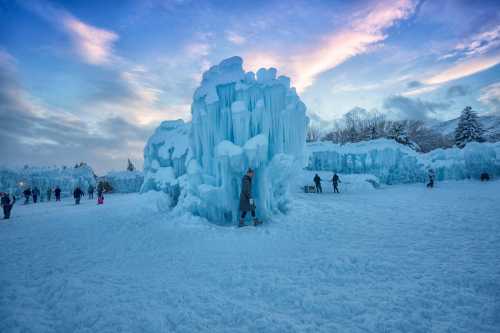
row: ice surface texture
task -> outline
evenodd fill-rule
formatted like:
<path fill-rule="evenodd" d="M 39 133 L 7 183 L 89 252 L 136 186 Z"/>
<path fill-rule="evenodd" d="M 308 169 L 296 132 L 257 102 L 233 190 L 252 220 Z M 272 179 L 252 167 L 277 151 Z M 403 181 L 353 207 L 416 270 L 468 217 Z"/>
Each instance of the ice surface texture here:
<path fill-rule="evenodd" d="M 144 150 L 144 182 L 140 192 L 146 192 L 150 190 L 170 192 L 171 186 L 177 184 L 177 178 L 186 173 L 186 162 L 190 155 L 189 140 L 190 124 L 186 124 L 181 120 L 165 121 L 158 127 L 153 135 L 149 139 Z"/>
<path fill-rule="evenodd" d="M 144 174 L 141 172 L 136 170 L 132 171 L 113 171 L 108 173 L 105 177 L 112 187 L 114 193 L 126 193 L 139 192 L 143 183 L 144 179 Z"/>
<path fill-rule="evenodd" d="M 71 194 L 76 186 L 80 186 L 85 191 L 90 184 L 95 185 L 94 173 L 91 167 L 86 164 L 77 168 L 71 167 L 66 168 L 52 167 L 29 167 L 17 169 L 0 168 L 0 191 L 4 191 L 19 195 L 27 187 L 38 187 L 44 197 L 47 189 L 50 188 L 54 189 L 57 185 L 61 188 L 63 196 Z"/>
<path fill-rule="evenodd" d="M 295 89 L 290 87 L 290 79 L 283 76 L 276 78 L 276 68 L 260 69 L 255 77 L 254 73 L 242 71 L 242 58 L 232 57 L 211 68 L 203 74 L 201 85 L 195 91 L 192 106 L 191 148 L 193 155 L 188 167 L 188 176 L 181 197 L 181 205 L 196 214 L 220 223 L 232 223 L 238 218 L 238 205 L 242 177 L 249 166 L 255 170 L 252 189 L 259 217 L 264 218 L 276 212 L 286 210 L 288 186 L 287 177 L 296 168 L 303 166 L 306 128 L 308 120 L 306 116 L 306 108 L 296 93 Z"/>
<path fill-rule="evenodd" d="M 307 144 L 307 148 L 309 156 L 308 170 L 327 170 L 342 173 L 369 173 L 378 177 L 380 181 L 386 184 L 421 182 L 426 181 L 429 168 L 435 169 L 437 180 L 455 180 L 473 178 L 479 178 L 481 173 L 487 172 L 491 175 L 500 176 L 500 143 L 468 143 L 464 149 L 455 148 L 434 150 L 426 154 L 418 153 L 408 147 L 387 139 L 380 139 L 369 141 L 342 145 L 323 142 Z"/>

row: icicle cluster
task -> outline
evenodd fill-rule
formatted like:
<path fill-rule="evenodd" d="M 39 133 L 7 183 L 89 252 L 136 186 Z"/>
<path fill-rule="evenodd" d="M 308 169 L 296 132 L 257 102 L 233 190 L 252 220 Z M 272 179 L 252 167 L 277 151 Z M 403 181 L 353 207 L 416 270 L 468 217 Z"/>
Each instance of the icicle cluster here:
<path fill-rule="evenodd" d="M 191 146 L 193 159 L 189 164 L 187 172 L 187 180 L 189 184 L 184 195 L 190 210 L 215 222 L 224 223 L 234 222 L 237 218 L 241 179 L 248 167 L 254 168 L 253 192 L 257 205 L 258 214 L 264 218 L 275 212 L 286 210 L 287 196 L 287 175 L 296 167 L 302 166 L 304 159 L 305 133 L 308 120 L 305 113 L 306 108 L 296 93 L 295 89 L 290 87 L 290 78 L 283 76 L 276 77 L 276 68 L 260 69 L 255 77 L 254 72 L 244 72 L 242 68 L 242 58 L 232 57 L 209 69 L 204 75 L 200 86 L 195 92 L 192 105 L 192 117 Z"/>

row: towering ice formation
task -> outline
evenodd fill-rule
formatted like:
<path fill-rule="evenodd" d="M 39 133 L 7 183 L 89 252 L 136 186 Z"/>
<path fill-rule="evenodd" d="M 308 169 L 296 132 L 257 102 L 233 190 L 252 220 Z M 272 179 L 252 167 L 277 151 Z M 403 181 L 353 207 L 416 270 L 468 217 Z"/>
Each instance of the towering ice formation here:
<path fill-rule="evenodd" d="M 139 192 L 144 181 L 144 174 L 138 170 L 131 171 L 125 170 L 127 171 L 114 171 L 110 172 L 104 177 L 106 181 L 110 184 L 112 188 L 114 193 L 128 193 Z"/>
<path fill-rule="evenodd" d="M 91 167 L 84 164 L 76 168 L 72 167 L 26 167 L 18 169 L 0 168 L 0 191 L 9 192 L 18 195 L 27 187 L 35 188 L 36 185 L 40 190 L 43 197 L 49 187 L 53 189 L 58 185 L 61 189 L 63 195 L 71 195 L 76 186 L 80 186 L 82 190 L 86 190 L 90 184 L 95 186 L 95 175 Z"/>
<path fill-rule="evenodd" d="M 186 173 L 186 163 L 190 155 L 189 143 L 190 123 L 183 123 L 183 119 L 173 121 L 165 121 L 156 129 L 154 134 L 149 138 L 144 150 L 144 182 L 141 188 L 141 192 L 145 192 L 151 190 L 170 192 L 173 186 L 175 187 L 177 183 L 177 178 Z"/>
<path fill-rule="evenodd" d="M 424 154 L 418 153 L 406 146 L 387 139 L 380 139 L 367 141 L 342 145 L 322 142 L 308 144 L 309 161 L 307 169 L 312 170 L 322 170 L 335 171 L 341 173 L 367 173 L 375 175 L 385 184 L 409 183 L 426 181 L 429 168 L 435 169 L 437 180 L 455 180 L 473 178 L 478 178 L 482 172 L 487 172 L 491 175 L 500 176 L 500 143 L 470 143 L 463 149 L 454 148 L 446 149 L 438 149 Z"/>
<path fill-rule="evenodd" d="M 276 212 L 285 211 L 287 203 L 288 183 L 287 178 L 294 168 L 304 166 L 305 133 L 308 120 L 305 114 L 306 108 L 296 93 L 295 89 L 290 87 L 290 78 L 283 76 L 276 77 L 276 68 L 260 69 L 255 77 L 254 72 L 244 72 L 242 68 L 242 58 L 232 57 L 209 69 L 203 76 L 201 84 L 195 92 L 192 105 L 192 118 L 191 145 L 193 158 L 188 164 L 186 181 L 180 201 L 182 207 L 218 223 L 231 223 L 237 219 L 241 179 L 248 167 L 254 168 L 253 192 L 260 217 L 264 218 Z"/>

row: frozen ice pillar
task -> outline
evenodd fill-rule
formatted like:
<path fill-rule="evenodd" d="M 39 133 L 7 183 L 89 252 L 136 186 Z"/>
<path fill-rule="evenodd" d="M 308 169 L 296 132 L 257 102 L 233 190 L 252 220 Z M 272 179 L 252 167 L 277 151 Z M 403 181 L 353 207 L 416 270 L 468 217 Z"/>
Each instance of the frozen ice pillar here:
<path fill-rule="evenodd" d="M 187 177 L 189 185 L 184 192 L 184 204 L 194 213 L 205 217 L 214 222 L 224 224 L 235 222 L 238 218 L 238 208 L 241 179 L 248 167 L 252 167 L 255 171 L 252 193 L 257 205 L 257 214 L 262 218 L 266 218 L 275 213 L 286 211 L 288 200 L 288 175 L 296 168 L 301 168 L 304 164 L 305 133 L 308 120 L 305 107 L 294 89 L 290 87 L 290 78 L 283 76 L 276 77 L 277 70 L 273 68 L 258 70 L 256 78 L 253 72 L 244 72 L 242 68 L 242 58 L 232 57 L 211 68 L 203 74 L 202 82 L 194 93 L 192 109 L 191 147 L 193 158 L 189 163 Z"/>

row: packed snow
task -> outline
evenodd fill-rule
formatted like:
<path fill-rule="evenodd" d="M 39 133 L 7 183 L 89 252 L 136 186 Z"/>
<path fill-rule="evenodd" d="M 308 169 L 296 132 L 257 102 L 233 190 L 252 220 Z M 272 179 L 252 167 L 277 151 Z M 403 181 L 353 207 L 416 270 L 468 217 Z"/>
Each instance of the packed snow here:
<path fill-rule="evenodd" d="M 498 332 L 500 291 L 500 182 L 457 181 L 440 183 L 432 191 L 419 184 L 385 186 L 367 191 L 363 188 L 347 190 L 347 180 L 341 184 L 341 193 L 306 194 L 295 191 L 291 197 L 291 209 L 287 215 L 276 215 L 260 227 L 232 228 L 218 226 L 188 214 L 176 217 L 163 210 L 169 197 L 162 192 L 107 195 L 102 207 L 85 198 L 79 207 L 68 199 L 58 202 L 14 206 L 11 220 L 0 222 L 0 332 L 384 332 Z"/>
<path fill-rule="evenodd" d="M 195 92 L 192 105 L 191 149 L 193 159 L 187 163 L 191 165 L 186 177 L 177 181 L 180 191 L 178 199 L 179 205 L 178 212 L 187 210 L 217 223 L 228 224 L 234 223 L 238 218 L 238 203 L 242 177 L 248 168 L 255 169 L 252 194 L 263 217 L 267 218 L 274 214 L 286 211 L 288 199 L 287 176 L 304 165 L 305 132 L 308 120 L 305 114 L 306 108 L 296 93 L 295 89 L 290 87 L 290 79 L 283 76 L 276 78 L 277 69 L 271 68 L 258 70 L 256 78 L 253 72 L 244 72 L 242 68 L 242 58 L 232 57 L 211 68 L 203 74 L 202 82 Z"/>
<path fill-rule="evenodd" d="M 437 149 L 425 154 L 417 152 L 407 146 L 398 143 L 393 140 L 385 139 L 366 141 L 341 145 L 327 142 L 320 142 L 308 143 L 307 148 L 309 159 L 307 169 L 312 170 L 334 171 L 347 174 L 354 173 L 372 174 L 379 178 L 382 183 L 391 184 L 422 182 L 426 181 L 429 168 L 435 170 L 437 180 L 479 179 L 480 175 L 485 172 L 493 176 L 500 176 L 500 142 L 494 143 L 481 143 L 473 142 L 469 143 L 462 149 L 457 148 Z"/>

